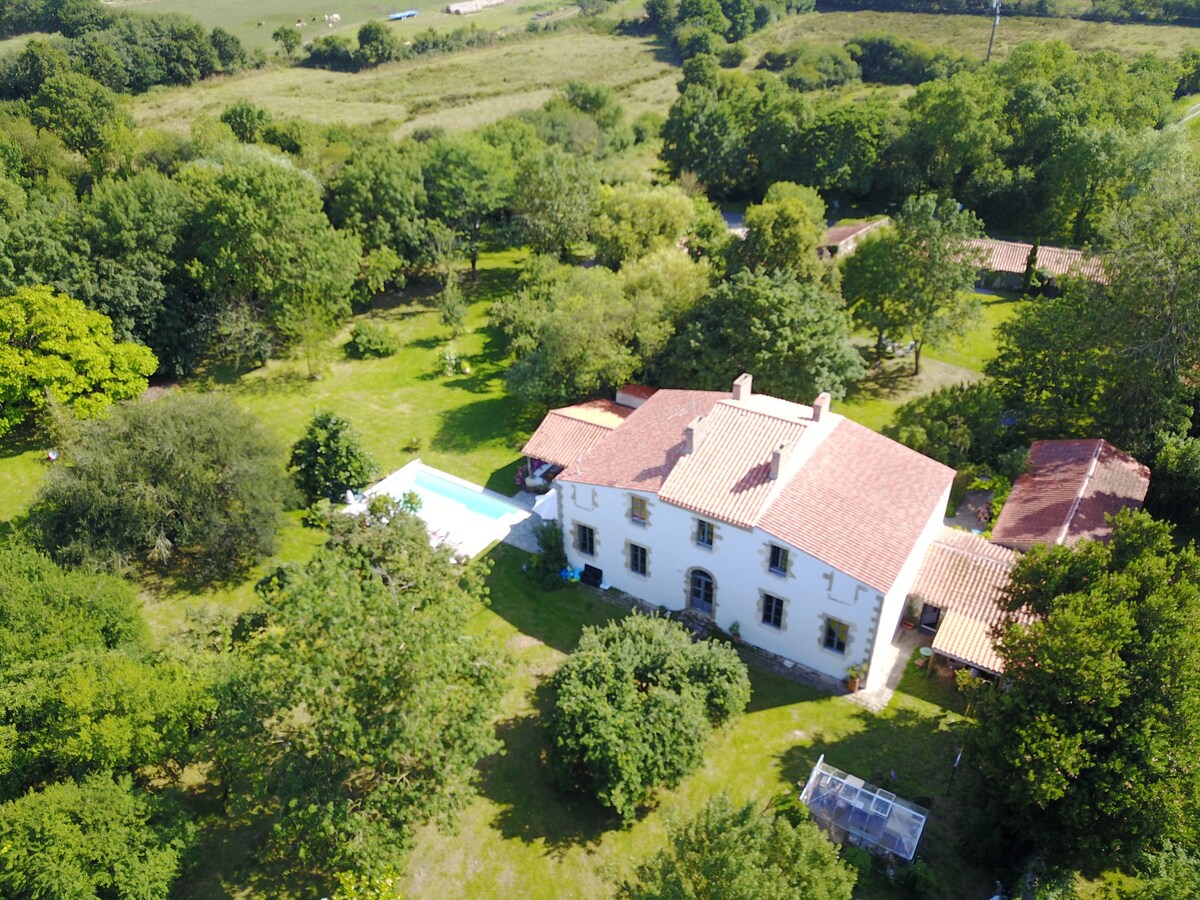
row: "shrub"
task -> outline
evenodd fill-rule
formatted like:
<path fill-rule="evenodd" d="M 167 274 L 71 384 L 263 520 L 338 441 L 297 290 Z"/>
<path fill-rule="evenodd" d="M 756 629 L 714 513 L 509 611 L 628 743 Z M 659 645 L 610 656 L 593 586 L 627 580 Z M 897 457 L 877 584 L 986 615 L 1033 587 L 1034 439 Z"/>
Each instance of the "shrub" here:
<path fill-rule="evenodd" d="M 536 528 L 535 532 L 539 553 L 535 556 L 531 571 L 536 582 L 543 588 L 553 590 L 563 586 L 561 572 L 567 565 L 562 529 L 555 522 L 545 522 Z"/>
<path fill-rule="evenodd" d="M 629 823 L 640 808 L 651 802 L 658 786 L 673 786 L 702 763 L 704 746 L 713 728 L 743 711 L 750 698 L 750 684 L 746 669 L 730 646 L 709 641 L 693 643 L 685 629 L 671 620 L 634 615 L 602 627 L 585 629 L 577 649 L 554 676 L 554 705 L 548 724 L 555 775 L 565 789 L 589 793 Z"/>
<path fill-rule="evenodd" d="M 294 471 L 294 477 L 307 502 L 312 503 L 322 497 L 334 500 L 341 498 L 347 490 L 359 490 L 369 482 L 377 470 L 375 462 L 362 447 L 357 435 L 348 421 L 329 412 L 319 412 L 314 417 L 302 438 L 293 445 L 290 464 Z"/>
<path fill-rule="evenodd" d="M 977 382 L 972 384 L 949 386 L 904 404 L 895 413 L 891 424 L 883 430 L 886 435 L 928 456 L 952 467 L 959 468 L 969 463 L 996 464 L 1003 460 L 1007 469 L 1010 463 L 1004 455 L 1013 449 L 1019 438 L 1005 423 L 1004 403 L 990 383 Z"/>
<path fill-rule="evenodd" d="M 322 529 L 328 527 L 332 519 L 333 507 L 331 500 L 325 497 L 321 497 L 305 509 L 302 515 L 302 523 L 307 527 Z"/>
<path fill-rule="evenodd" d="M 230 127 L 237 139 L 243 143 L 255 143 L 264 129 L 270 125 L 273 120 L 269 111 L 246 100 L 241 99 L 227 107 L 220 116 L 220 120 Z"/>
<path fill-rule="evenodd" d="M 740 43 L 734 43 L 720 49 L 718 56 L 721 66 L 725 68 L 738 68 L 745 60 L 747 56 L 747 51 L 744 45 Z"/>
<path fill-rule="evenodd" d="M 844 863 L 856 872 L 860 876 L 870 872 L 872 865 L 872 861 L 870 853 L 866 849 L 859 847 L 850 847 L 848 846 L 843 848 L 841 855 Z"/>
<path fill-rule="evenodd" d="M 132 561 L 210 579 L 242 572 L 272 550 L 286 485 L 279 463 L 279 452 L 254 417 L 223 396 L 176 393 L 155 401 L 119 406 L 108 420 L 82 424 L 78 436 L 63 451 L 71 465 L 53 467 L 29 515 L 42 544 L 61 561 L 105 565 Z"/>
<path fill-rule="evenodd" d="M 929 897 L 938 895 L 939 882 L 935 870 L 922 860 L 918 860 L 911 865 L 900 869 L 897 875 L 897 882 L 918 897 Z"/>
<path fill-rule="evenodd" d="M 822 898 L 826 900 L 850 900 L 857 874 L 838 859 L 836 850 L 812 822 L 794 825 L 786 817 L 760 813 L 753 802 L 737 808 L 723 795 L 717 795 L 692 821 L 669 827 L 668 846 L 637 867 L 635 882 L 622 884 L 617 895 L 625 900 L 665 900 L 669 898 L 750 898 L 767 897 Z"/>
<path fill-rule="evenodd" d="M 399 341 L 391 331 L 383 326 L 360 322 L 355 325 L 352 330 L 351 338 L 347 345 L 347 351 L 353 356 L 360 359 L 389 357 L 397 352 L 399 348 Z"/>

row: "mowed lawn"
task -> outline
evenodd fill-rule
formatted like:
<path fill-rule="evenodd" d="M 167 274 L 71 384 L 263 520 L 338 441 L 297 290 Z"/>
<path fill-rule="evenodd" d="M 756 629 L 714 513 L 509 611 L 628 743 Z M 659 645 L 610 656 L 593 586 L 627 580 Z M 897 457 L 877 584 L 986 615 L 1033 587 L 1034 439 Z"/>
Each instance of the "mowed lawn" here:
<path fill-rule="evenodd" d="M 678 72 L 657 40 L 567 31 L 559 33 L 519 37 L 493 46 L 394 63 L 358 73 L 340 73 L 300 67 L 273 67 L 210 80 L 185 88 L 158 88 L 133 99 L 132 110 L 139 123 L 171 130 L 187 130 L 198 115 L 218 116 L 230 103 L 245 99 L 269 109 L 277 119 L 302 118 L 318 122 L 375 127 L 400 137 L 418 128 L 443 127 L 453 131 L 479 127 L 521 110 L 538 108 L 572 81 L 580 80 L 611 87 L 631 118 L 648 109 L 665 113 L 677 95 Z"/>
<path fill-rule="evenodd" d="M 547 681 L 576 643 L 582 626 L 603 622 L 622 613 L 578 585 L 547 593 L 533 585 L 520 569 L 526 555 L 505 546 L 493 551 L 492 606 L 471 624 L 504 644 L 516 662 L 516 675 L 497 729 L 506 750 L 483 765 L 480 793 L 452 835 L 431 826 L 421 830 L 403 882 L 406 897 L 551 898 L 607 896 L 635 864 L 664 843 L 666 822 L 693 814 L 715 793 L 726 792 L 736 801 L 763 803 L 803 781 L 822 752 L 835 765 L 930 806 L 932 814 L 920 854 L 936 869 L 949 897 L 983 897 L 992 880 L 973 869 L 958 847 L 964 807 L 972 799 L 952 781 L 953 763 L 966 726 L 958 696 L 947 676 L 925 677 L 923 671 L 911 668 L 890 706 L 877 716 L 841 698 L 832 697 L 753 668 L 754 694 L 748 714 L 713 737 L 703 768 L 660 797 L 661 803 L 627 830 L 586 799 L 566 797 L 554 788 L 547 768 L 542 716 L 547 706 Z M 855 896 L 866 898 L 905 897 L 905 893 L 878 876 L 865 880 Z"/>
<path fill-rule="evenodd" d="M 420 829 L 403 874 L 402 893 L 411 898 L 592 898 L 609 896 L 639 861 L 663 845 L 668 822 L 693 815 L 716 792 L 763 805 L 782 792 L 797 789 L 821 753 L 835 765 L 925 804 L 932 811 L 919 855 L 937 871 L 945 898 L 984 897 L 992 883 L 989 873 L 976 870 L 958 845 L 972 797 L 963 782 L 953 780 L 953 764 L 969 721 L 949 677 L 910 668 L 890 706 L 881 715 L 752 668 L 753 697 L 747 714 L 716 734 L 708 746 L 705 765 L 675 789 L 662 792 L 658 804 L 627 829 L 587 798 L 566 796 L 553 785 L 547 766 L 543 719 L 549 700 L 547 684 L 586 626 L 601 624 L 624 614 L 581 585 L 547 593 L 521 572 L 527 554 L 501 545 L 492 551 L 491 606 L 475 615 L 468 627 L 504 646 L 514 667 L 496 730 L 505 748 L 481 764 L 478 795 L 450 833 L 432 824 Z M 266 823 L 241 823 L 232 831 L 226 821 L 213 817 L 202 824 L 199 864 L 176 888 L 179 900 L 261 896 L 263 884 L 270 884 L 269 896 L 300 898 L 247 861 Z M 865 900 L 908 897 L 880 874 L 863 879 L 854 895 Z"/>
<path fill-rule="evenodd" d="M 920 374 L 914 376 L 912 356 L 884 360 L 870 371 L 835 408 L 850 418 L 876 430 L 882 430 L 891 420 L 897 408 L 905 403 L 944 387 L 972 382 L 982 378 L 986 364 L 996 353 L 996 330 L 999 325 L 1019 314 L 1024 301 L 1014 294 L 979 294 L 982 315 L 962 339 L 940 348 L 928 348 L 922 353 Z M 874 337 L 862 331 L 854 338 L 862 352 L 869 356 Z"/>
<path fill-rule="evenodd" d="M 465 334 L 454 340 L 427 298 L 414 291 L 384 299 L 354 320 L 377 322 L 392 330 L 403 345 L 397 355 L 381 360 L 351 360 L 344 351 L 350 325 L 325 345 L 321 377 L 312 379 L 302 359 L 279 360 L 239 376 L 219 370 L 185 384 L 183 389 L 212 388 L 227 392 L 256 416 L 279 443 L 281 467 L 286 464 L 286 452 L 316 412 L 328 409 L 351 420 L 384 475 L 418 456 L 429 464 L 502 492 L 512 493 L 520 446 L 536 426 L 539 414 L 506 393 L 504 375 L 507 359 L 495 333 L 486 326 L 492 300 L 513 288 L 523 255 L 519 250 L 483 254 L 478 282 L 466 281 L 471 303 Z M 871 428 L 882 430 L 900 404 L 943 386 L 977 379 L 994 351 L 994 328 L 1019 310 L 1019 301 L 984 295 L 984 316 L 959 346 L 925 353 L 920 377 L 911 376 L 911 358 L 890 360 L 862 381 L 835 409 Z M 286 516 L 276 552 L 241 582 L 192 593 L 168 584 L 150 584 L 144 591 L 147 618 L 156 634 L 164 637 L 185 627 L 191 614 L 209 611 L 241 612 L 254 604 L 253 583 L 282 562 L 304 560 L 321 541 L 320 532 L 302 527 L 298 511 Z M 47 468 L 45 438 L 21 433 L 0 443 L 0 524 L 20 514 L 28 506 Z M 448 345 L 470 365 L 470 374 L 444 375 L 441 355 Z"/>

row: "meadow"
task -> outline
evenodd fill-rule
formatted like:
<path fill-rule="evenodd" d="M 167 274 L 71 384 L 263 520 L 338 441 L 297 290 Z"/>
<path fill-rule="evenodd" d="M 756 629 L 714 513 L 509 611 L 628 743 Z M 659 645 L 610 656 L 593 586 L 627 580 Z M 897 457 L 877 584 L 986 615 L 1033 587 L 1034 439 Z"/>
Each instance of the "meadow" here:
<path fill-rule="evenodd" d="M 524 109 L 537 108 L 575 79 L 611 87 L 631 117 L 650 108 L 665 113 L 675 96 L 679 73 L 655 39 L 621 37 L 569 30 L 537 36 L 523 36 L 493 46 L 395 63 L 355 74 L 296 67 L 274 67 L 206 81 L 187 88 L 159 88 L 132 100 L 132 111 L 140 124 L 185 132 L 197 116 L 218 116 L 229 104 L 244 98 L 269 109 L 276 118 L 302 118 L 318 122 L 373 127 L 401 137 L 419 128 L 442 127 L 454 131 L 472 129 Z"/>

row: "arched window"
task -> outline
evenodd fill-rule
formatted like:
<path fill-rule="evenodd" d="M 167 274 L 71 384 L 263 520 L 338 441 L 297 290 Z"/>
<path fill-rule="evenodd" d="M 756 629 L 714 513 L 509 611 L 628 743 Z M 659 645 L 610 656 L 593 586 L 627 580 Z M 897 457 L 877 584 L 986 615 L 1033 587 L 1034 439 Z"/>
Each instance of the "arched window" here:
<path fill-rule="evenodd" d="M 715 595 L 714 580 L 709 573 L 701 569 L 695 569 L 690 572 L 689 587 L 689 606 L 693 609 L 708 615 L 712 615 Z"/>

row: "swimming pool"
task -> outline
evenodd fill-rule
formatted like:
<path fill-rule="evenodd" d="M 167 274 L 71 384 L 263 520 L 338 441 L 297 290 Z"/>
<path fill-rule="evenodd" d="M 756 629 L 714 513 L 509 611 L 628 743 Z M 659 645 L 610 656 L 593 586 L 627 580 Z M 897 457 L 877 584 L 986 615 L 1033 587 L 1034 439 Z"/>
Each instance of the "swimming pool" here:
<path fill-rule="evenodd" d="M 472 486 L 468 487 L 434 470 L 422 467 L 413 476 L 412 489 L 426 502 L 439 498 L 460 504 L 472 512 L 496 521 L 502 520 L 521 510 L 513 504 L 490 496 L 481 489 Z"/>
<path fill-rule="evenodd" d="M 400 501 L 408 491 L 415 492 L 422 501 L 418 514 L 425 523 L 432 543 L 453 548 L 455 552 L 474 557 L 497 541 L 505 539 L 513 527 L 529 518 L 531 511 L 496 493 L 426 465 L 419 460 L 413 460 L 366 491 L 363 499 L 346 507 L 346 512 L 353 514 L 365 510 L 370 497 L 384 494 Z"/>

